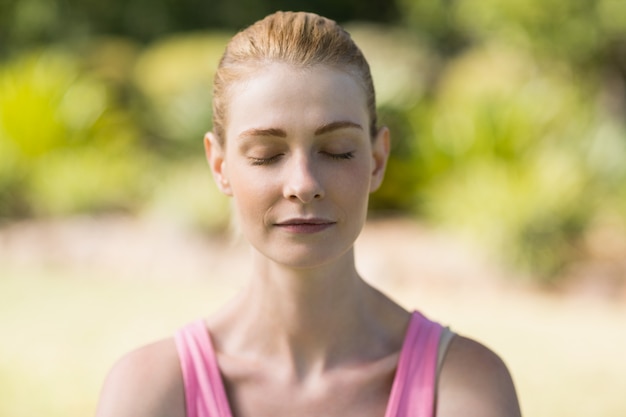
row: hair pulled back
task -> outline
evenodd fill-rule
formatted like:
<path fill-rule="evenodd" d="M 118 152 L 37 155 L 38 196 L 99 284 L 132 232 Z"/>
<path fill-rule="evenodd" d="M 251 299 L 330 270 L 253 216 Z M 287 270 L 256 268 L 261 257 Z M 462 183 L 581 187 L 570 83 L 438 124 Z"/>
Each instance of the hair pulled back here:
<path fill-rule="evenodd" d="M 218 66 L 214 81 L 213 92 L 213 130 L 220 142 L 224 143 L 229 87 L 234 83 L 244 78 L 260 67 L 272 63 L 285 63 L 304 68 L 308 68 L 317 65 L 324 65 L 349 72 L 363 86 L 367 99 L 367 105 L 370 118 L 370 127 L 372 138 L 376 133 L 376 108 L 374 88 L 369 66 L 363 54 L 347 32 L 334 21 L 312 13 L 300 12 L 276 12 L 255 23 L 235 35 L 228 44 Z"/>

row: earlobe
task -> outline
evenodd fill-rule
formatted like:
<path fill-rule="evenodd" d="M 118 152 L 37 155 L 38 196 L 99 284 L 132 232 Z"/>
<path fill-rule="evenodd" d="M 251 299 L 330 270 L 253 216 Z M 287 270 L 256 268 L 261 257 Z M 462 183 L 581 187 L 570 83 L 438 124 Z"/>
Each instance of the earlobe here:
<path fill-rule="evenodd" d="M 205 153 L 215 181 L 220 191 L 227 195 L 231 196 L 232 192 L 228 178 L 226 167 L 225 156 L 223 148 L 215 134 L 212 132 L 208 132 L 204 138 Z"/>
<path fill-rule="evenodd" d="M 388 127 L 382 127 L 378 132 L 375 140 L 372 145 L 372 152 L 373 168 L 370 188 L 370 192 L 376 191 L 380 186 L 384 177 L 386 166 L 390 151 L 390 133 Z"/>

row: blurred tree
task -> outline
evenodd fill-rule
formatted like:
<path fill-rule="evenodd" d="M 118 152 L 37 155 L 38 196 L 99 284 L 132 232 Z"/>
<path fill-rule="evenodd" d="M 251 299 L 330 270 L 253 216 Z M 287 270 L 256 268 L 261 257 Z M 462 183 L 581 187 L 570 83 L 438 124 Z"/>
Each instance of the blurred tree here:
<path fill-rule="evenodd" d="M 573 69 L 582 80 L 599 83 L 618 105 L 613 106 L 619 117 L 626 119 L 626 2 L 622 0 L 467 0 L 397 0 L 402 22 L 426 40 L 437 53 L 444 57 L 452 57 L 474 46 L 495 41 L 513 46 L 536 55 L 542 61 L 547 61 L 555 65 L 566 65 Z"/>
<path fill-rule="evenodd" d="M 316 12 L 342 22 L 349 20 L 363 20 L 381 22 L 390 22 L 397 17 L 395 3 L 384 0 L 241 0 L 237 1 L 227 0 L 72 0 L 0 0 L 0 53 L 44 42 L 59 41 L 68 41 L 105 34 L 129 37 L 141 41 L 152 41 L 168 33 L 194 30 L 239 29 L 276 10 L 303 10 Z"/>
<path fill-rule="evenodd" d="M 142 192 L 149 159 L 137 149 L 138 130 L 126 114 L 118 105 L 107 85 L 98 79 L 81 73 L 79 62 L 73 55 L 61 50 L 51 49 L 20 55 L 0 68 L 0 217 L 18 217 L 30 215 L 51 215 L 114 209 L 130 209 L 136 204 Z"/>
<path fill-rule="evenodd" d="M 626 195 L 626 97 L 626 2 L 619 0 L 398 0 L 403 24 L 415 32 L 439 59 L 441 71 L 435 71 L 422 101 L 410 110 L 412 148 L 416 152 L 417 208 L 423 216 L 442 225 L 468 231 L 509 262 L 527 269 L 536 277 L 549 281 L 559 274 L 579 256 L 585 233 L 597 217 L 621 211 L 622 222 L 626 224 L 625 204 L 616 202 Z"/>
<path fill-rule="evenodd" d="M 0 215 L 57 214 L 116 208 L 135 208 L 159 216 L 181 217 L 207 230 L 218 230 L 224 226 L 224 204 L 204 174 L 200 137 L 210 126 L 211 77 L 225 43 L 231 33 L 274 11 L 294 9 L 318 12 L 345 24 L 370 61 L 380 107 L 380 123 L 391 127 L 393 144 L 386 182 L 372 198 L 372 210 L 416 213 L 427 221 L 468 231 L 504 257 L 548 281 L 573 261 L 593 224 L 618 224 L 626 231 L 626 0 L 265 0 L 108 0 L 0 0 L 0 105 Z M 63 52 L 53 48 L 42 54 L 41 44 L 63 45 Z M 202 198 L 195 199 L 198 188 L 206 190 Z"/>
<path fill-rule="evenodd" d="M 166 37 L 154 42 L 140 53 L 134 65 L 132 83 L 136 90 L 137 105 L 146 136 L 150 138 L 150 147 L 162 154 L 167 154 L 170 159 L 183 155 L 202 154 L 202 138 L 210 126 L 212 115 L 211 99 L 212 95 L 211 87 L 214 73 L 231 33 L 214 32 L 214 33 L 191 33 Z"/>

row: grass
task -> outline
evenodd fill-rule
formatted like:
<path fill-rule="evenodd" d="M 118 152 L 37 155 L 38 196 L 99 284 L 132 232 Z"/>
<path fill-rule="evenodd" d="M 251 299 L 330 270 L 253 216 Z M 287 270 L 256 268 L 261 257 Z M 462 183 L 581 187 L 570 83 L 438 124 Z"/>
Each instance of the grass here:
<path fill-rule="evenodd" d="M 236 291 L 237 281 L 228 277 L 205 281 L 186 281 L 112 278 L 103 272 L 94 274 L 59 268 L 15 267 L 0 264 L 0 385 L 2 389 L 0 415 L 15 417 L 42 415 L 49 417 L 88 416 L 94 413 L 101 384 L 112 363 L 123 353 L 146 342 L 168 335 L 188 321 L 208 314 Z M 412 288 L 389 284 L 382 287 L 407 308 L 418 308 L 461 333 L 475 337 L 497 351 L 508 363 L 516 382 L 524 415 L 542 417 L 621 417 L 626 415 L 626 362 L 623 358 L 626 347 L 626 306 L 579 299 L 559 298 L 519 291 L 476 291 Z"/>
<path fill-rule="evenodd" d="M 0 415 L 15 417 L 42 415 L 50 417 L 93 415 L 101 384 L 110 366 L 119 356 L 137 346 L 168 335 L 184 323 L 211 310 L 227 292 L 216 285 L 195 285 L 175 282 L 121 281 L 105 276 L 88 276 L 66 271 L 20 270 L 0 267 L 0 333 L 3 339 L 0 345 L 0 384 L 3 392 L 0 404 Z"/>

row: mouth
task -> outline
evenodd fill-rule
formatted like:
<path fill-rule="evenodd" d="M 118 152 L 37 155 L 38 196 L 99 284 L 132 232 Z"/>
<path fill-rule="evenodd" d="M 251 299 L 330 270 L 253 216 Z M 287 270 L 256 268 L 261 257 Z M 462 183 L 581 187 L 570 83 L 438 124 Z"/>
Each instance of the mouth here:
<path fill-rule="evenodd" d="M 316 218 L 292 218 L 294 219 L 289 219 L 275 223 L 275 226 L 284 230 L 295 233 L 315 233 L 320 232 L 334 226 L 336 222 L 328 219 Z"/>
<path fill-rule="evenodd" d="M 279 226 L 286 225 L 302 225 L 300 224 L 309 225 L 317 225 L 330 224 L 334 224 L 335 222 L 331 220 L 320 218 L 293 218 L 275 223 Z"/>

